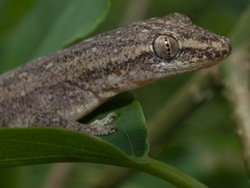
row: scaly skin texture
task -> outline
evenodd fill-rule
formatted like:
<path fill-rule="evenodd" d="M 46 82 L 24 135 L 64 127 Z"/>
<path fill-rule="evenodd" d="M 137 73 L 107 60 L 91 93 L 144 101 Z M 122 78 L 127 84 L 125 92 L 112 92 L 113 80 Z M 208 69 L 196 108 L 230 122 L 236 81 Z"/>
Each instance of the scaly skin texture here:
<path fill-rule="evenodd" d="M 104 120 L 88 125 L 81 124 L 76 121 L 89 113 L 111 97 L 119 93 L 137 88 L 154 81 L 185 72 L 213 66 L 231 54 L 231 45 L 227 38 L 214 34 L 194 25 L 186 16 L 176 13 L 160 18 L 154 18 L 144 21 L 136 22 L 128 26 L 111 31 L 83 41 L 69 48 L 47 56 L 32 61 L 16 69 L 10 71 L 0 76 L 0 125 L 4 127 L 20 127 L 29 126 L 62 127 L 81 131 L 91 135 L 102 135 L 111 133 L 115 128 L 108 125 L 112 120 L 114 113 Z"/>

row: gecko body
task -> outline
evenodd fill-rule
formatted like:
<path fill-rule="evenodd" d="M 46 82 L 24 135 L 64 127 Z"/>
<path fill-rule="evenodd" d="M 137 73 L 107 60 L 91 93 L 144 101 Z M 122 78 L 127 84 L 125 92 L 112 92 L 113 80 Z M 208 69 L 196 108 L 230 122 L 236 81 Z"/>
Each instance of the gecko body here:
<path fill-rule="evenodd" d="M 23 127 L 27 126 L 62 127 L 81 131 L 91 135 L 104 135 L 114 132 L 114 127 L 110 125 L 113 115 L 103 120 L 87 125 L 82 124 L 76 121 L 85 116 L 110 98 L 122 92 L 134 89 L 158 80 L 190 71 L 213 66 L 231 54 L 231 45 L 227 38 L 214 34 L 193 24 L 188 17 L 178 13 L 174 13 L 162 18 L 153 18 L 148 20 L 136 22 L 130 25 L 90 38 L 61 51 L 36 59 L 13 70 L 7 72 L 0 76 L 0 125 L 3 127 Z"/>

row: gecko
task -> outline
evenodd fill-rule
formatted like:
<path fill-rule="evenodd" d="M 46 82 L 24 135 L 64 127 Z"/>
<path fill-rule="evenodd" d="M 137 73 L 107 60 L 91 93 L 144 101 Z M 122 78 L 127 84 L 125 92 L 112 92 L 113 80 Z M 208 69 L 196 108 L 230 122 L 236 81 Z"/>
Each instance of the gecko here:
<path fill-rule="evenodd" d="M 138 88 L 155 81 L 181 74 L 185 72 L 201 69 L 215 65 L 230 55 L 232 50 L 229 39 L 215 34 L 193 24 L 187 16 L 179 13 L 174 13 L 160 18 L 152 18 L 147 20 L 135 22 L 130 25 L 119 28 L 93 37 L 82 41 L 70 47 L 26 63 L 15 69 L 8 71 L 0 76 L 0 127 L 14 128 L 15 127 L 41 127 L 64 128 L 79 131 L 91 135 L 107 135 L 113 133 L 117 128 L 111 123 L 115 117 L 115 113 L 111 113 L 101 120 L 97 120 L 89 124 L 84 124 L 77 121 L 91 112 L 112 97 L 120 93 Z"/>

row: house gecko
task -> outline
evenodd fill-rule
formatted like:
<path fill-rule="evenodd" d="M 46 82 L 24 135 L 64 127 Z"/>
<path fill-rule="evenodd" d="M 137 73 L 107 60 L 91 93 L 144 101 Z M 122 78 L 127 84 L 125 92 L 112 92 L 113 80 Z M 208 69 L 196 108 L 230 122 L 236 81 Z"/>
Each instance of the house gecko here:
<path fill-rule="evenodd" d="M 8 71 L 0 76 L 0 127 L 27 127 L 31 126 L 44 127 L 54 127 L 71 129 L 83 132 L 89 135 L 106 135 L 115 131 L 116 127 L 110 124 L 115 115 L 113 112 L 105 118 L 86 125 L 77 121 L 91 112 L 110 98 L 120 93 L 137 88 L 155 81 L 194 70 L 201 69 L 215 65 L 222 60 L 231 54 L 231 45 L 227 38 L 214 34 L 204 29 L 193 24 L 187 16 L 178 13 L 174 13 L 161 18 L 153 18 L 143 21 L 136 22 L 129 25 L 94 37 L 80 42 L 68 48 L 46 56 L 36 59 L 21 66 L 13 70 Z"/>

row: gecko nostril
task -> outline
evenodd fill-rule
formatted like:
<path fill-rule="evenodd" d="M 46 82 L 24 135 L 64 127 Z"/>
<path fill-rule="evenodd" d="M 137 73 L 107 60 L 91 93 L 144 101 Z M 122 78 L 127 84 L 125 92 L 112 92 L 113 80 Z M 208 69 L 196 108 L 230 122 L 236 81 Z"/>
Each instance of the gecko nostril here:
<path fill-rule="evenodd" d="M 224 56 L 228 54 L 228 50 L 222 50 L 222 55 Z"/>

